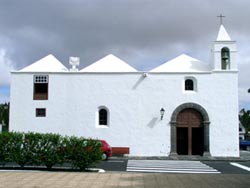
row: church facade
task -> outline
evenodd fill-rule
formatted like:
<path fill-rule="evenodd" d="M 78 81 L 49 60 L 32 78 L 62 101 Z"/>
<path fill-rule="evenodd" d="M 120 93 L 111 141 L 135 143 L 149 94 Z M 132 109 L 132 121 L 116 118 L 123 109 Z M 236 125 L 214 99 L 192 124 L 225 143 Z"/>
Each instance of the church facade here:
<path fill-rule="evenodd" d="M 221 157 L 239 157 L 238 120 L 238 71 L 236 59 L 237 52 L 236 42 L 231 39 L 223 25 L 221 24 L 216 41 L 212 42 L 210 63 L 205 63 L 187 55 L 183 54 L 147 72 L 138 71 L 117 57 L 109 55 L 81 70 L 76 68 L 79 62 L 77 58 L 71 58 L 72 69 L 68 69 L 53 56 L 49 55 L 42 59 L 19 71 L 11 73 L 11 87 L 10 130 L 26 132 L 30 131 L 47 133 L 48 132 L 87 137 L 106 140 L 113 147 L 130 147 L 130 156 L 158 156 L 195 155 Z"/>

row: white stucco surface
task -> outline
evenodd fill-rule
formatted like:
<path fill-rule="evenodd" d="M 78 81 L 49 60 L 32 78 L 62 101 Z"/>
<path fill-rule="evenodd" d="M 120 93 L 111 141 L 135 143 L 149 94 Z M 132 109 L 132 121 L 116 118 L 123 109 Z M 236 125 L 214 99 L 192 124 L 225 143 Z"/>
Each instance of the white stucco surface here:
<path fill-rule="evenodd" d="M 209 65 L 196 59 L 189 56 L 185 54 L 183 54 L 179 56 L 157 67 L 150 71 L 151 72 L 199 72 L 210 71 L 210 69 Z"/>
<path fill-rule="evenodd" d="M 217 37 L 217 39 L 215 40 L 220 41 L 231 41 L 231 39 L 224 26 L 222 25 L 221 24 Z"/>
<path fill-rule="evenodd" d="M 80 71 L 83 72 L 137 72 L 137 70 L 132 67 L 125 62 L 120 59 L 117 57 L 111 54 L 108 55 L 94 63 L 85 68 Z"/>
<path fill-rule="evenodd" d="M 69 70 L 57 59 L 52 55 L 51 54 L 47 56 L 28 66 L 19 71 L 20 72 L 65 72 Z"/>
<path fill-rule="evenodd" d="M 213 156 L 237 156 L 238 152 L 238 116 L 237 118 L 238 107 L 237 90 L 231 88 L 237 87 L 237 77 L 234 73 L 230 74 L 224 73 L 213 73 L 194 75 L 197 80 L 197 92 L 188 92 L 183 90 L 183 82 L 186 75 L 180 74 L 158 74 L 148 73 L 148 77 L 144 77 L 142 73 L 132 74 L 82 74 L 84 73 L 68 74 L 61 73 L 53 74 L 49 74 L 49 99 L 45 101 L 39 101 L 33 100 L 33 74 L 26 74 L 12 73 L 11 106 L 11 119 L 10 126 L 11 130 L 20 131 L 48 132 L 59 133 L 65 135 L 71 135 L 82 136 L 107 140 L 113 146 L 122 147 L 130 147 L 131 155 L 138 156 L 167 156 L 170 151 L 170 121 L 173 111 L 180 105 L 184 103 L 190 102 L 198 104 L 204 107 L 209 115 L 210 121 L 210 151 Z M 110 111 L 110 122 L 107 128 L 98 127 L 96 119 L 99 106 L 105 106 Z M 46 108 L 47 117 L 35 117 L 35 108 Z M 162 122 L 160 119 L 160 110 L 162 107 L 166 110 Z"/>

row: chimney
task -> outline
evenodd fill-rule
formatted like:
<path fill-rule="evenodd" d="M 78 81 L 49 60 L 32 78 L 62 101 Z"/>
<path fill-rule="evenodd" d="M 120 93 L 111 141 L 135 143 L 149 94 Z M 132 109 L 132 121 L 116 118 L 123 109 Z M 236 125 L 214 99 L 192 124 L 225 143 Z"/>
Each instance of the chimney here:
<path fill-rule="evenodd" d="M 78 71 L 78 67 L 76 66 L 79 66 L 80 62 L 80 58 L 78 57 L 70 57 L 69 59 L 69 63 L 72 67 L 71 69 L 70 67 L 70 72 L 77 72 Z"/>

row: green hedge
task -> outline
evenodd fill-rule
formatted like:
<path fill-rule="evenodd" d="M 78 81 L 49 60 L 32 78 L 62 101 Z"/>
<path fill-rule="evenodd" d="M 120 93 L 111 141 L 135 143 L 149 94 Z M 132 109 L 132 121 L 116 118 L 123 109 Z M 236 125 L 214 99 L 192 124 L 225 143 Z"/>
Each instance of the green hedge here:
<path fill-rule="evenodd" d="M 27 164 L 40 165 L 45 165 L 49 170 L 56 164 L 61 164 L 65 162 L 70 162 L 75 167 L 79 168 L 80 170 L 84 170 L 89 167 L 100 161 L 102 157 L 101 144 L 99 141 L 91 139 L 80 138 L 76 137 L 64 137 L 57 134 L 48 134 L 34 133 L 6 132 L 0 134 L 0 162 L 4 165 L 8 162 L 15 162 L 22 167 Z"/>

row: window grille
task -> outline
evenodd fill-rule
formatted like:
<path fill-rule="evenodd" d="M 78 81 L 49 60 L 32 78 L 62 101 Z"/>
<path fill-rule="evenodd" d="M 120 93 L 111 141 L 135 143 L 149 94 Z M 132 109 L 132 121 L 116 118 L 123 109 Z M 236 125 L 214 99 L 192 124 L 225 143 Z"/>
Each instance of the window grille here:
<path fill-rule="evenodd" d="M 34 78 L 34 83 L 48 83 L 48 75 L 35 75 Z"/>

